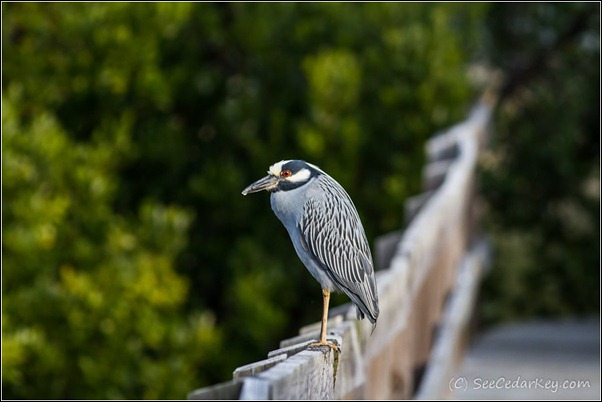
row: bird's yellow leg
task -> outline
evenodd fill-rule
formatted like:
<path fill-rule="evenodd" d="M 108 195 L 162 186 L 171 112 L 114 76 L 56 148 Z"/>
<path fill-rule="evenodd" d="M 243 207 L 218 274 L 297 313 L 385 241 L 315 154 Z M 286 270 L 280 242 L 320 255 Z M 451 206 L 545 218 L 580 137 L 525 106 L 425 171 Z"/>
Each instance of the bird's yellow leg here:
<path fill-rule="evenodd" d="M 339 347 L 335 344 L 327 342 L 326 338 L 327 326 L 328 313 L 329 307 L 330 291 L 326 289 L 322 289 L 323 299 L 323 313 L 321 325 L 320 342 L 310 344 L 308 347 L 312 347 L 327 346 L 335 350 L 340 351 Z"/>

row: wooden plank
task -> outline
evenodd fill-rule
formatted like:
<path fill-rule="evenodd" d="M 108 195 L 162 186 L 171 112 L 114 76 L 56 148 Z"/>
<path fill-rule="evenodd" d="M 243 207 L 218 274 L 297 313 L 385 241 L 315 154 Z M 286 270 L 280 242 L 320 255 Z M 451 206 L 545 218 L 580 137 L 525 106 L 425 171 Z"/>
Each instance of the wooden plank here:
<path fill-rule="evenodd" d="M 466 122 L 451 129 L 447 135 L 458 143 L 458 158 L 451 165 L 441 186 L 426 203 L 408 227 L 392 260 L 390 269 L 394 276 L 391 281 L 391 285 L 380 292 L 381 318 L 375 333 L 376 339 L 367 344 L 365 357 L 370 361 L 387 361 L 386 349 L 403 339 L 410 339 L 411 343 L 404 353 L 419 351 L 411 359 L 411 365 L 420 364 L 424 359 L 425 346 L 431 346 L 426 341 L 428 333 L 433 331 L 432 321 L 446 296 L 445 286 L 429 295 L 419 296 L 425 292 L 429 293 L 429 286 L 424 290 L 423 284 L 429 273 L 444 256 L 449 256 L 458 262 L 466 243 L 467 231 L 465 222 L 467 207 L 472 195 L 472 179 L 476 163 L 476 156 L 478 151 L 476 137 L 487 118 L 487 114 L 479 111 Z M 388 379 L 380 377 L 368 379 L 367 398 L 388 398 L 394 395 L 404 397 L 408 395 L 407 388 L 412 380 L 412 374 L 407 367 L 397 369 L 397 375 Z M 414 312 L 419 311 L 422 305 L 435 306 L 433 311 L 424 311 L 428 318 L 409 320 Z M 385 367 L 381 367 L 375 372 L 386 373 L 395 373 L 394 362 L 389 362 L 389 367 Z M 443 269 L 443 273 L 452 269 L 452 265 L 448 263 L 448 269 Z M 379 381 L 384 383 L 379 386 L 371 386 Z"/>
<path fill-rule="evenodd" d="M 334 391 L 334 362 L 336 352 L 327 346 L 319 350 L 306 350 L 293 356 L 270 369 L 253 377 L 243 379 L 244 384 L 241 393 L 241 399 L 316 399 L 320 400 L 333 399 Z"/>
<path fill-rule="evenodd" d="M 482 240 L 464 257 L 458 273 L 454 293 L 449 302 L 441 325 L 441 329 L 429 360 L 429 365 L 414 399 L 424 400 L 445 399 L 449 396 L 449 382 L 459 358 L 459 351 L 463 345 L 477 297 L 479 280 L 485 269 L 490 251 L 486 241 Z"/>
<path fill-rule="evenodd" d="M 187 400 L 237 400 L 239 398 L 243 384 L 240 380 L 234 380 L 198 389 L 191 392 L 187 395 Z"/>
<path fill-rule="evenodd" d="M 332 333 L 340 337 L 341 341 L 341 352 L 338 356 L 338 361 L 335 362 L 335 383 L 334 398 L 339 399 L 351 398 L 363 392 L 363 386 L 366 380 L 365 373 L 365 364 L 359 337 L 357 321 L 347 321 L 333 329 Z"/>
<path fill-rule="evenodd" d="M 268 358 L 272 358 L 281 355 L 288 357 L 290 357 L 305 350 L 310 344 L 318 341 L 317 337 L 313 337 L 314 334 L 309 334 L 313 336 L 310 339 L 300 343 L 295 344 L 282 348 L 277 349 L 269 352 L 268 354 Z"/>
<path fill-rule="evenodd" d="M 445 160 L 456 159 L 458 155 L 457 139 L 454 137 L 449 135 L 449 130 L 433 137 L 426 142 L 425 147 L 426 156 L 429 162 L 441 161 Z"/>
<path fill-rule="evenodd" d="M 338 353 L 327 347 L 316 349 L 307 349 L 307 344 L 292 345 L 302 349 L 300 352 L 260 374 L 245 378 L 243 388 L 241 392 L 241 399 L 277 399 L 334 398 L 355 397 L 361 394 L 363 385 L 365 381 L 363 357 L 355 322 L 347 321 L 329 331 L 329 339 L 334 339 L 340 346 L 342 352 Z M 319 355 L 329 356 L 326 363 L 320 359 Z M 287 353 L 286 347 L 280 352 Z M 330 367 L 323 366 L 328 363 Z M 285 356 L 285 353 L 277 356 Z M 285 398 L 285 390 L 288 396 Z"/>
<path fill-rule="evenodd" d="M 402 231 L 395 231 L 381 236 L 377 236 L 374 242 L 375 266 L 375 270 L 382 270 L 388 268 L 392 258 L 396 251 L 397 246 L 402 236 Z"/>
<path fill-rule="evenodd" d="M 444 160 L 428 163 L 423 169 L 422 180 L 422 184 L 423 190 L 427 190 L 431 191 L 437 189 L 444 181 L 447 173 L 453 164 L 454 160 Z"/>
<path fill-rule="evenodd" d="M 268 359 L 263 360 L 239 367 L 233 372 L 233 377 L 235 380 L 243 377 L 252 375 L 257 374 L 266 370 L 272 367 L 278 363 L 285 360 L 289 356 L 285 353 L 272 356 L 268 355 Z"/>
<path fill-rule="evenodd" d="M 257 376 L 244 378 L 242 388 L 240 395 L 240 400 L 266 400 L 273 399 L 271 396 L 271 386 L 270 381 Z"/>
<path fill-rule="evenodd" d="M 429 191 L 407 198 L 404 203 L 404 217 L 406 226 L 409 225 L 418 213 L 430 199 L 434 192 L 432 191 Z M 399 243 L 404 236 L 401 236 Z M 391 258 L 392 261 L 392 255 Z"/>

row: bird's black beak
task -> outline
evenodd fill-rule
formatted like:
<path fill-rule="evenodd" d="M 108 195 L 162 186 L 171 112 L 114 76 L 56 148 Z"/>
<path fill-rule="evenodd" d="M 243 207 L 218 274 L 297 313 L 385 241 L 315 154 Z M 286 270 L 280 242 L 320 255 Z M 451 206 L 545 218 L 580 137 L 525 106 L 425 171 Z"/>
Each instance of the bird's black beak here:
<path fill-rule="evenodd" d="M 275 176 L 270 174 L 270 175 L 258 180 L 247 187 L 242 191 L 242 194 L 245 195 L 252 193 L 258 192 L 263 190 L 267 190 L 269 191 L 273 189 L 277 186 L 279 182 L 279 178 Z"/>

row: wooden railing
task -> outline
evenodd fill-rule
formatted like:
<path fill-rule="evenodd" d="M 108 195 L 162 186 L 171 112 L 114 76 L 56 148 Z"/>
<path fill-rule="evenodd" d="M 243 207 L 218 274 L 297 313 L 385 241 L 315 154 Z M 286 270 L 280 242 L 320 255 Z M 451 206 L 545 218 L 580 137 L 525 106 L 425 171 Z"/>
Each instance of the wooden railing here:
<path fill-rule="evenodd" d="M 196 390 L 187 395 L 189 399 L 378 399 L 439 398 L 445 395 L 449 378 L 462 352 L 474 302 L 479 278 L 487 261 L 488 247 L 479 234 L 475 192 L 475 173 L 478 154 L 483 147 L 491 114 L 490 106 L 479 104 L 473 110 L 467 120 L 432 138 L 426 145 L 427 164 L 423 171 L 424 193 L 406 201 L 407 228 L 403 232 L 383 236 L 376 241 L 377 266 L 387 267 L 376 272 L 379 295 L 380 314 L 377 327 L 371 335 L 372 325 L 366 320 L 355 320 L 355 308 L 348 304 L 332 310 L 329 317 L 328 339 L 335 339 L 342 349 L 339 353 L 325 346 L 322 350 L 306 350 L 307 345 L 318 338 L 319 323 L 300 329 L 299 336 L 281 341 L 281 348 L 268 353 L 267 359 L 237 368 L 234 372 L 232 381 Z"/>

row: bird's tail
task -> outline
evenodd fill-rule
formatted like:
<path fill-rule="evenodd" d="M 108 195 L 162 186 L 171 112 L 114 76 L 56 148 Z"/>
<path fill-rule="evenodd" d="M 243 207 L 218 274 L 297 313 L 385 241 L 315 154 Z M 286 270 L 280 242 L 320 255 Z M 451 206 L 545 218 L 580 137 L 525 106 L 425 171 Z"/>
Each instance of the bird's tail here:
<path fill-rule="evenodd" d="M 373 333 L 376 327 L 378 315 L 379 315 L 379 310 L 377 305 L 374 306 L 374 310 L 370 312 L 367 308 L 365 313 L 358 303 L 356 306 L 357 319 L 360 320 L 366 317 L 367 317 L 369 321 L 373 324 L 372 327 L 371 334 Z"/>

